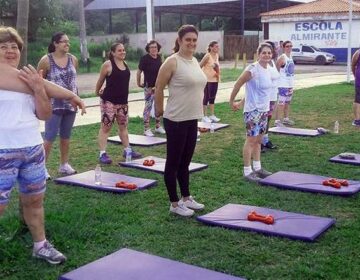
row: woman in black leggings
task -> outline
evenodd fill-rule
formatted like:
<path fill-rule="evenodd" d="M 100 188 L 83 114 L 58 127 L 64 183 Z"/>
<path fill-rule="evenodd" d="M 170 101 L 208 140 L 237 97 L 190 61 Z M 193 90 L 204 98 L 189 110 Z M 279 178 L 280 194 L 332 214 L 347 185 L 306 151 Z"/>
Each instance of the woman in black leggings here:
<path fill-rule="evenodd" d="M 197 120 L 203 117 L 202 106 L 203 91 L 206 84 L 206 77 L 202 71 L 196 59 L 193 55 L 195 51 L 198 37 L 198 31 L 193 25 L 183 25 L 179 30 L 174 49 L 175 53 L 168 58 L 160 68 L 156 83 L 155 96 L 155 104 L 156 116 L 162 116 L 167 137 L 167 154 L 164 178 L 168 193 L 170 202 L 170 212 L 183 216 L 192 216 L 195 210 L 203 209 L 204 205 L 196 202 L 190 194 L 189 187 L 189 167 L 196 144 L 197 134 Z M 169 96 L 165 111 L 163 111 L 164 89 L 168 84 Z M 177 193 L 177 181 L 178 181 L 182 198 L 179 200 Z"/>

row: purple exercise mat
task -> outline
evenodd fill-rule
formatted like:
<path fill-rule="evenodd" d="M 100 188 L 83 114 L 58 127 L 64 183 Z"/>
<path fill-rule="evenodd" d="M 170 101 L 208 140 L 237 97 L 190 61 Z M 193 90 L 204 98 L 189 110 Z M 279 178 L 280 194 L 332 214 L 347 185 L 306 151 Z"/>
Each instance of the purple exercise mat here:
<path fill-rule="evenodd" d="M 318 130 L 306 129 L 297 128 L 287 127 L 273 127 L 269 129 L 269 132 L 280 134 L 292 135 L 297 136 L 310 136 L 312 137 L 322 135 Z"/>
<path fill-rule="evenodd" d="M 326 180 L 330 178 L 322 176 L 310 174 L 283 171 L 279 171 L 269 176 L 264 179 L 260 180 L 260 185 L 267 185 L 285 189 L 296 190 L 308 192 L 319 193 L 334 195 L 345 196 L 349 196 L 359 192 L 360 188 L 360 182 L 356 181 L 348 180 L 349 186 L 338 189 L 327 186 L 323 186 L 322 183 L 325 179 Z"/>
<path fill-rule="evenodd" d="M 148 157 L 135 160 L 132 160 L 132 161 L 128 163 L 124 162 L 120 162 L 119 165 L 126 167 L 133 168 L 150 171 L 163 174 L 165 169 L 165 165 L 166 159 L 156 157 L 152 156 L 153 157 Z M 208 167 L 209 166 L 205 164 L 195 163 L 191 162 L 189 168 L 190 173 L 193 172 L 199 171 Z M 155 161 L 155 164 L 152 166 L 144 166 L 143 163 L 146 160 L 151 160 L 151 159 Z"/>
<path fill-rule="evenodd" d="M 125 248 L 118 251 L 65 274 L 59 277 L 60 280 L 169 280 L 173 279 L 180 280 L 239 280 L 244 278 L 237 277 L 222 273 L 187 264 L 152 255 Z"/>
<path fill-rule="evenodd" d="M 118 188 L 114 187 L 117 182 L 124 181 L 128 183 L 133 183 L 137 185 L 139 191 L 156 185 L 157 181 L 155 180 L 145 179 L 118 174 L 106 172 L 101 172 L 102 184 L 100 185 L 95 185 L 95 174 L 93 170 L 85 172 L 64 177 L 54 179 L 54 183 L 63 184 L 83 187 L 96 190 L 108 192 L 124 193 L 134 191 L 128 189 Z"/>
<path fill-rule="evenodd" d="M 331 162 L 347 164 L 356 165 L 360 165 L 360 154 L 355 154 L 355 159 L 350 159 L 342 158 L 338 155 L 330 159 Z"/>
<path fill-rule="evenodd" d="M 213 123 L 214 127 L 214 129 L 215 131 L 220 129 L 225 128 L 229 126 L 229 124 L 217 123 Z M 205 128 L 210 129 L 210 123 L 202 122 L 198 122 L 198 128 Z"/>
<path fill-rule="evenodd" d="M 207 224 L 234 229 L 239 229 L 259 232 L 267 235 L 271 235 L 285 237 L 292 239 L 307 241 L 313 241 L 335 223 L 335 220 L 331 218 L 326 218 L 276 210 L 268 208 L 236 204 L 228 204 L 212 212 L 202 216 L 198 216 L 197 219 L 202 222 Z M 251 211 L 255 211 L 259 214 L 264 215 L 272 215 L 276 221 L 271 226 L 261 222 L 247 220 L 247 216 Z"/>
<path fill-rule="evenodd" d="M 129 142 L 131 145 L 138 146 L 152 146 L 164 144 L 167 142 L 166 138 L 152 137 L 141 135 L 139 135 L 129 134 Z M 121 138 L 120 140 L 119 136 L 112 136 L 107 139 L 109 142 L 119 144 L 121 143 Z"/>

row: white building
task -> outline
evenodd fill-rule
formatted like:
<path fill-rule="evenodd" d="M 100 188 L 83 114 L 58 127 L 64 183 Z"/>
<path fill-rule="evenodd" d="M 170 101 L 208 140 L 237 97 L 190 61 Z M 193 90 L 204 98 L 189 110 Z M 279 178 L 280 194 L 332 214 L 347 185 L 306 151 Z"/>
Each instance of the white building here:
<path fill-rule="evenodd" d="M 283 41 L 288 40 L 292 41 L 295 46 L 302 44 L 313 45 L 337 56 L 337 61 L 345 62 L 347 59 L 347 50 L 349 34 L 348 35 L 349 25 L 349 14 L 350 0 L 318 0 L 312 2 L 272 11 L 261 14 L 261 21 L 263 25 L 264 38 L 276 41 Z M 352 32 L 350 33 L 352 52 L 360 47 L 360 0 L 352 0 L 353 8 Z"/>

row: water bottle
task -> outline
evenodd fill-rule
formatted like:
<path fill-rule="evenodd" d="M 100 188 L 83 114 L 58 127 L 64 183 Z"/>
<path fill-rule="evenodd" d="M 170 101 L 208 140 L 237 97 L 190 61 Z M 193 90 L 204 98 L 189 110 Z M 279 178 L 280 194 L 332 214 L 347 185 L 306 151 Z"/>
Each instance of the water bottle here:
<path fill-rule="evenodd" d="M 336 120 L 334 126 L 334 133 L 337 134 L 339 133 L 339 122 L 340 121 Z"/>
<path fill-rule="evenodd" d="M 210 133 L 214 133 L 215 131 L 215 127 L 214 123 L 210 123 Z"/>
<path fill-rule="evenodd" d="M 100 164 L 97 164 L 94 171 L 95 175 L 95 185 L 101 185 L 102 183 L 101 174 L 102 170 L 101 172 L 101 168 Z"/>
<path fill-rule="evenodd" d="M 126 159 L 125 160 L 127 163 L 132 161 L 132 151 L 131 147 L 127 147 L 125 150 Z"/>

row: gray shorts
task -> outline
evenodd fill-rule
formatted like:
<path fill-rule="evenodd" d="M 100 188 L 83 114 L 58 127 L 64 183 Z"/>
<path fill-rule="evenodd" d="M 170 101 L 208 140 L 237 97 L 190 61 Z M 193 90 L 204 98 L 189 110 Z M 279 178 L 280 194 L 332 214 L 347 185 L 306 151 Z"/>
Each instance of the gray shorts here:
<path fill-rule="evenodd" d="M 55 139 L 58 133 L 59 133 L 61 139 L 70 139 L 72 128 L 75 120 L 76 114 L 76 112 L 68 111 L 55 111 L 57 112 L 53 112 L 52 116 L 49 120 L 45 122 L 45 130 L 44 139 L 49 142 L 53 142 Z"/>

